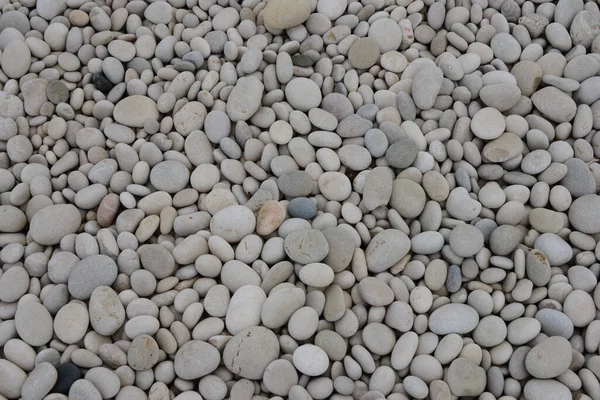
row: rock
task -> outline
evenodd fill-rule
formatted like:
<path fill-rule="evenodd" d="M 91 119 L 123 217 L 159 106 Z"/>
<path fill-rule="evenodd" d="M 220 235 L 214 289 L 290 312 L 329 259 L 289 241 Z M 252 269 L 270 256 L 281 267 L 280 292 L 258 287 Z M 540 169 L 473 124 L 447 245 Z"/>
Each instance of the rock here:
<path fill-rule="evenodd" d="M 469 333 L 475 329 L 479 322 L 479 315 L 475 309 L 465 304 L 452 303 L 442 306 L 437 309 L 430 315 L 429 324 L 429 329 L 433 332 L 439 335 L 444 335 L 452 333 L 463 334 Z"/>
<path fill-rule="evenodd" d="M 471 130 L 473 131 L 474 135 L 484 140 L 492 140 L 500 137 L 505 130 L 506 125 L 504 117 L 498 110 L 490 107 L 485 107 L 478 111 L 473 117 L 471 121 Z"/>
<path fill-rule="evenodd" d="M 568 387 L 552 379 L 530 379 L 525 385 L 523 392 L 526 400 L 564 399 L 571 397 L 571 392 Z"/>
<path fill-rule="evenodd" d="M 0 232 L 7 233 L 13 233 L 21 231 L 25 227 L 27 223 L 27 218 L 25 214 L 19 208 L 9 205 L 2 205 L 0 208 Z"/>
<path fill-rule="evenodd" d="M 574 200 L 569 209 L 569 222 L 577 231 L 588 234 L 593 234 L 600 233 L 600 196 L 593 194 L 586 194 Z"/>
<path fill-rule="evenodd" d="M 74 297 L 78 299 L 89 299 L 94 289 L 100 286 L 111 286 L 115 281 L 118 272 L 116 263 L 109 257 L 105 255 L 93 255 L 78 262 L 69 276 L 68 285 L 69 293 Z"/>
<path fill-rule="evenodd" d="M 457 187 L 451 191 L 446 203 L 446 208 L 448 212 L 452 217 L 465 221 L 471 221 L 477 217 L 481 211 L 482 207 L 481 203 L 480 203 L 469 196 L 467 190 L 462 187 Z"/>
<path fill-rule="evenodd" d="M 269 364 L 265 370 L 263 377 L 263 383 L 268 390 L 272 393 L 279 396 L 287 396 L 293 386 L 298 385 L 298 375 L 294 366 L 290 361 L 283 359 L 275 360 Z"/>
<path fill-rule="evenodd" d="M 485 370 L 474 363 L 469 359 L 461 357 L 454 360 L 450 365 L 448 372 L 447 382 L 453 395 L 458 396 L 464 396 L 473 397 L 478 396 L 485 390 L 487 381 Z"/>
<path fill-rule="evenodd" d="M 302 307 L 305 303 L 305 294 L 301 289 L 293 287 L 285 287 L 278 290 L 271 291 L 264 304 L 261 313 L 261 321 L 264 326 L 271 329 L 276 329 L 286 324 L 295 311 Z"/>
<path fill-rule="evenodd" d="M 149 97 L 138 95 L 132 95 L 123 99 L 116 104 L 113 110 L 113 116 L 116 122 L 126 126 L 138 128 L 143 127 L 146 120 L 158 120 L 159 116 L 156 103 Z"/>
<path fill-rule="evenodd" d="M 562 91 L 554 87 L 546 87 L 539 90 L 532 95 L 531 99 L 534 105 L 542 114 L 545 117 L 552 121 L 559 123 L 571 121 L 575 116 L 577 110 L 577 106 L 574 100 L 568 95 Z"/>
<path fill-rule="evenodd" d="M 86 306 L 77 302 L 71 302 L 71 303 L 64 305 L 58 312 L 55 317 L 54 324 L 54 331 L 57 337 L 63 342 L 67 344 L 73 344 L 79 342 L 86 335 L 89 322 L 89 314 Z"/>
<path fill-rule="evenodd" d="M 150 369 L 157 364 L 159 357 L 159 348 L 157 342 L 153 337 L 146 334 L 140 334 L 134 338 L 127 352 L 127 363 L 134 371 L 142 371 Z M 182 345 L 175 357 L 174 366 L 175 373 L 183 379 L 193 379 L 183 377 L 187 374 L 180 375 L 180 368 L 189 372 L 189 376 L 196 376 L 196 373 L 210 369 L 212 365 L 210 357 L 203 359 L 205 363 L 200 366 L 193 364 L 196 368 L 190 372 L 187 368 L 187 363 L 190 360 L 186 357 L 180 357 L 178 362 L 177 355 L 181 353 L 187 356 L 193 356 L 205 355 L 199 351 L 195 345 L 195 341 L 190 341 Z M 183 349 L 190 350 L 186 353 Z M 213 347 L 205 343 L 205 345 Z"/>
<path fill-rule="evenodd" d="M 32 301 L 26 301 L 18 303 L 15 316 L 15 324 L 16 330 L 19 336 L 23 341 L 32 346 L 41 346 L 49 342 L 52 338 L 54 332 L 52 327 L 53 323 L 52 317 L 46 308 L 42 304 Z"/>
<path fill-rule="evenodd" d="M 140 261 L 143 268 L 149 271 L 158 279 L 162 279 L 171 275 L 176 269 L 175 261 L 172 254 L 164 246 L 157 244 L 151 244 L 147 245 L 144 245 L 139 248 L 137 252 L 139 256 Z"/>
<path fill-rule="evenodd" d="M 541 323 L 541 331 L 549 336 L 561 336 L 568 339 L 573 335 L 574 327 L 572 322 L 567 315 L 562 312 L 552 309 L 547 308 L 539 310 L 534 317 Z"/>
<path fill-rule="evenodd" d="M 329 251 L 329 246 L 325 237 L 321 231 L 314 229 L 305 229 L 303 230 L 295 231 L 286 236 L 284 247 L 286 254 L 294 261 L 303 264 L 313 263 L 322 261 L 327 255 Z"/>
<path fill-rule="evenodd" d="M 367 69 L 374 65 L 378 61 L 380 54 L 379 44 L 375 39 L 368 37 L 366 38 L 361 38 L 354 42 L 348 53 L 348 60 L 353 67 L 359 69 Z"/>
<path fill-rule="evenodd" d="M 261 379 L 268 365 L 278 358 L 280 349 L 277 337 L 272 331 L 264 327 L 257 326 L 245 329 L 240 332 L 231 339 L 227 343 L 223 352 L 223 362 L 226 368 L 233 373 L 247 379 Z M 219 363 L 219 354 L 217 350 L 215 369 Z"/>
<path fill-rule="evenodd" d="M 387 205 L 391 197 L 394 177 L 393 173 L 389 168 L 381 167 L 376 167 L 368 174 L 363 191 L 363 205 L 369 210 L 373 210 L 380 206 Z"/>
<path fill-rule="evenodd" d="M 221 210 L 214 215 L 210 222 L 210 229 L 213 234 L 223 238 L 230 243 L 237 243 L 244 237 L 254 232 L 256 225 L 256 218 L 250 209 L 246 207 L 238 205 L 232 205 Z"/>
<path fill-rule="evenodd" d="M 249 285 L 244 285 L 235 291 L 229 302 L 225 321 L 227 329 L 231 334 L 235 335 L 247 328 L 260 325 L 261 321 L 261 314 L 263 306 L 267 298 L 266 294 L 259 286 Z"/>
<path fill-rule="evenodd" d="M 569 341 L 561 336 L 554 336 L 543 341 L 534 347 L 527 355 L 525 361 L 525 365 L 528 372 L 536 378 L 545 379 L 557 377 L 568 369 L 571 363 L 573 350 Z"/>
<path fill-rule="evenodd" d="M 442 86 L 443 80 L 443 73 L 441 69 L 437 67 L 428 65 L 418 72 L 413 79 L 412 90 L 412 97 L 417 107 L 423 110 L 427 110 L 433 107 Z"/>
<path fill-rule="evenodd" d="M 270 1 L 264 9 L 262 14 L 265 26 L 270 30 L 283 30 L 291 28 L 301 24 L 307 20 L 311 13 L 311 6 L 307 1 L 303 0 L 298 1 L 290 0 L 277 0 L 273 1 Z"/>
<path fill-rule="evenodd" d="M 125 320 L 125 310 L 116 292 L 108 286 L 99 286 L 92 291 L 89 303 L 89 318 L 92 328 L 99 334 L 105 336 L 111 336 L 122 326 Z"/>
<path fill-rule="evenodd" d="M 324 373 L 329 366 L 329 359 L 325 351 L 319 347 L 311 344 L 304 344 L 296 349 L 293 354 L 293 363 L 297 370 L 306 375 L 311 376 L 318 376 Z"/>
<path fill-rule="evenodd" d="M 534 285 L 539 286 L 544 286 L 550 281 L 551 275 L 551 268 L 547 258 L 543 252 L 539 250 L 534 249 L 528 253 L 526 260 L 526 269 L 527 277 L 532 281 Z"/>
<path fill-rule="evenodd" d="M 374 39 L 379 44 L 380 52 L 385 53 L 389 51 L 393 51 L 399 48 L 402 41 L 402 31 L 398 23 L 392 19 L 383 17 L 377 19 L 370 24 L 368 33 L 368 37 Z"/>
<path fill-rule="evenodd" d="M 391 288 L 382 280 L 372 277 L 365 277 L 359 282 L 358 289 L 361 298 L 368 304 L 374 306 L 386 306 L 394 301 L 394 294 Z"/>
<path fill-rule="evenodd" d="M 478 253 L 484 247 L 484 236 L 481 230 L 472 225 L 466 224 L 459 224 L 452 231 L 449 238 L 449 244 L 453 252 L 460 257 L 471 257 Z"/>
<path fill-rule="evenodd" d="M 512 36 L 506 32 L 502 32 L 495 34 L 490 43 L 490 46 L 493 51 L 495 56 L 503 61 L 503 62 L 512 64 L 518 60 L 521 54 L 521 47 L 518 41 Z"/>
<path fill-rule="evenodd" d="M 385 271 L 391 267 L 407 255 L 410 250 L 411 244 L 410 240 L 407 235 L 400 231 L 395 229 L 386 229 L 377 234 L 370 242 L 365 252 L 367 267 L 371 272 L 377 273 Z"/>
<path fill-rule="evenodd" d="M 155 2 L 157 3 L 152 3 L 146 8 L 144 12 L 144 16 L 151 22 L 155 24 L 167 24 L 172 20 L 173 7 L 169 3 L 165 2 Z"/>
<path fill-rule="evenodd" d="M 4 49 L 0 61 L 0 63 L 2 70 L 9 78 L 18 79 L 25 75 L 29 70 L 31 62 L 31 53 L 27 44 L 22 40 L 12 40 Z"/>
<path fill-rule="evenodd" d="M 312 219 L 316 214 L 317 210 L 315 202 L 311 199 L 306 197 L 297 197 L 289 201 L 287 209 L 288 214 L 293 218 Z"/>
<path fill-rule="evenodd" d="M 227 113 L 233 122 L 245 121 L 252 117 L 260 107 L 264 88 L 263 83 L 257 78 L 253 76 L 249 76 L 240 78 L 229 95 L 227 102 Z"/>
<path fill-rule="evenodd" d="M 507 335 L 507 327 L 504 321 L 499 317 L 493 315 L 489 315 L 481 319 L 473 333 L 473 338 L 478 345 L 485 347 L 493 347 L 498 345 L 504 341 Z"/>
<path fill-rule="evenodd" d="M 570 31 L 571 38 L 573 42 L 573 45 L 581 45 L 588 48 L 592 43 L 593 39 L 600 33 L 600 19 L 590 11 L 584 10 L 576 14 L 571 24 Z"/>
<path fill-rule="evenodd" d="M 63 237 L 77 231 L 81 223 L 81 215 L 78 209 L 74 205 L 59 204 L 42 208 L 42 209 L 35 213 L 30 223 L 30 233 L 33 239 L 38 243 L 42 245 L 51 245 L 58 244 Z"/>
<path fill-rule="evenodd" d="M 406 169 L 412 165 L 417 157 L 418 153 L 418 148 L 416 143 L 409 138 L 401 138 L 392 144 L 387 150 L 385 154 L 385 157 L 391 167 L 402 169 Z"/>
<path fill-rule="evenodd" d="M 596 191 L 596 186 L 595 181 L 589 167 L 582 159 L 573 158 L 564 162 L 567 167 L 567 173 L 560 182 L 569 192 L 574 197 L 578 197 L 590 194 L 594 194 Z"/>
<path fill-rule="evenodd" d="M 426 201 L 426 194 L 423 188 L 419 184 L 412 180 L 408 179 L 399 178 L 394 180 L 390 205 L 404 218 L 414 218 L 420 215 L 424 209 Z"/>
<path fill-rule="evenodd" d="M 56 368 L 51 364 L 47 362 L 42 362 L 36 366 L 34 370 L 31 372 L 23 384 L 21 391 L 21 395 L 23 399 L 42 400 L 51 391 L 58 379 L 58 374 Z"/>
<path fill-rule="evenodd" d="M 27 377 L 26 373 L 23 370 L 13 363 L 4 359 L 0 359 L 0 395 L 10 399 L 16 399 L 20 397 L 22 387 Z"/>
<path fill-rule="evenodd" d="M 175 114 L 173 118 L 176 131 L 183 135 L 187 135 L 197 130 L 202 129 L 207 112 L 206 108 L 201 102 L 193 101 L 186 104 Z"/>
<path fill-rule="evenodd" d="M 546 257 L 551 266 L 558 266 L 567 263 L 573 256 L 573 251 L 570 245 L 557 235 L 550 233 L 544 233 L 537 238 L 534 244 L 534 248 L 541 250 Z"/>
<path fill-rule="evenodd" d="M 155 165 L 150 172 L 150 182 L 157 190 L 164 191 L 168 193 L 174 194 L 186 188 L 189 182 L 190 173 L 187 167 L 181 163 L 176 161 L 164 161 Z"/>
<path fill-rule="evenodd" d="M 70 389 L 74 382 L 81 378 L 81 372 L 79 368 L 74 364 L 69 362 L 61 364 L 56 368 L 58 375 L 58 377 L 54 386 L 51 391 L 51 393 L 59 393 L 64 395 L 68 394 Z"/>
<path fill-rule="evenodd" d="M 309 111 L 309 110 L 320 106 L 322 98 L 321 91 L 318 85 L 313 81 L 307 78 L 293 78 L 285 87 L 285 93 L 287 101 L 294 109 L 305 112 Z"/>
<path fill-rule="evenodd" d="M 589 294 L 582 290 L 574 290 L 568 294 L 564 301 L 563 307 L 563 311 L 573 323 L 574 327 L 582 328 L 586 326 L 595 319 L 596 310 L 593 299 Z"/>
<path fill-rule="evenodd" d="M 80 379 L 75 381 L 69 390 L 68 397 L 69 395 L 69 399 L 80 400 L 101 400 L 102 398 L 101 394 L 92 383 L 84 379 Z"/>
<path fill-rule="evenodd" d="M 505 132 L 498 138 L 487 143 L 484 147 L 482 153 L 485 158 L 491 162 L 496 163 L 500 163 L 518 156 L 523 151 L 523 144 L 520 138 L 516 135 L 509 132 Z"/>

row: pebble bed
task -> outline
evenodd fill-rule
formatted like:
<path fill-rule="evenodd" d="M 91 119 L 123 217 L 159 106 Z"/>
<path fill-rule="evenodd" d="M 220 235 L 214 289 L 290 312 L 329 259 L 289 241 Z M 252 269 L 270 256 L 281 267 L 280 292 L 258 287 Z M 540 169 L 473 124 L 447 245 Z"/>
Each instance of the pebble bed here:
<path fill-rule="evenodd" d="M 0 0 L 0 400 L 312 400 L 457 400 L 600 400 L 600 17 L 598 2 L 579 0 Z"/>

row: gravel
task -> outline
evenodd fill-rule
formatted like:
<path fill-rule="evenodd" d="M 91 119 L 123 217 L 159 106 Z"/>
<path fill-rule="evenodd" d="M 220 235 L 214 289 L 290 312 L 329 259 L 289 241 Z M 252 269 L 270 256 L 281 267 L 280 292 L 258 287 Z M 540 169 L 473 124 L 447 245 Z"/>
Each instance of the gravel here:
<path fill-rule="evenodd" d="M 348 399 L 538 399 L 599 398 L 600 218 L 600 8 L 589 0 L 515 1 L 306 0 L 98 2 L 55 0 L 3 2 L 0 27 L 0 398 L 45 400 L 76 399 Z"/>

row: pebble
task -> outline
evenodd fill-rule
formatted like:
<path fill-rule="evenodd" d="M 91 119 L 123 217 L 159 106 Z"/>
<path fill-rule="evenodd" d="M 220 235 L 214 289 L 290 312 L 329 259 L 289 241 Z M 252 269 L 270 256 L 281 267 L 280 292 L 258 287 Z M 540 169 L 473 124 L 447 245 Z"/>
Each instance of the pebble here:
<path fill-rule="evenodd" d="M 348 54 L 348 60 L 352 66 L 358 69 L 366 69 L 371 67 L 378 61 L 380 54 L 379 44 L 375 39 L 369 37 L 365 38 L 361 38 L 354 42 L 350 48 Z"/>
<path fill-rule="evenodd" d="M 116 122 L 126 126 L 134 127 L 138 128 L 143 127 L 146 120 L 154 120 L 158 119 L 159 115 L 156 104 L 153 100 L 147 97 L 139 95 L 133 95 L 122 100 L 115 105 L 113 111 L 113 116 Z"/>
<path fill-rule="evenodd" d="M 572 358 L 572 349 L 568 340 L 559 336 L 553 336 L 541 342 L 531 349 L 525 360 L 525 365 L 528 372 L 536 378 L 545 379 L 553 378 L 558 376 L 565 372 L 570 366 Z"/>
<path fill-rule="evenodd" d="M 31 346 L 40 346 L 49 342 L 53 336 L 52 317 L 46 308 L 41 304 L 30 300 L 25 302 L 20 302 L 16 310 L 14 318 L 16 331 L 21 339 Z"/>
<path fill-rule="evenodd" d="M 233 373 L 248 379 L 261 379 L 270 363 L 279 357 L 280 346 L 276 336 L 272 331 L 264 327 L 257 326 L 244 329 L 228 341 L 223 352 L 223 361 L 226 368 Z M 213 369 L 217 367 L 219 363 L 219 353 L 216 351 L 216 363 Z"/>
<path fill-rule="evenodd" d="M 89 299 L 95 289 L 101 286 L 111 286 L 117 278 L 118 270 L 116 263 L 109 257 L 105 255 L 93 255 L 82 260 L 77 263 L 69 275 L 68 284 L 69 293 L 74 297 L 80 299 Z"/>
<path fill-rule="evenodd" d="M 429 323 L 429 327 L 431 331 L 439 335 L 443 335 L 452 333 L 463 334 L 469 333 L 475 329 L 479 322 L 479 317 L 476 310 L 469 306 L 464 304 L 447 304 L 435 310 L 430 316 Z"/>
<path fill-rule="evenodd" d="M 600 13 L 595 3 L 580 0 L 451 2 L 314 0 L 110 2 L 109 6 L 73 0 L 27 0 L 3 5 L 0 24 L 0 200 L 0 282 L 0 397 L 29 399 L 180 399 L 269 398 L 312 399 L 497 398 L 501 399 L 598 398 L 598 303 L 599 166 L 598 162 Z"/>
<path fill-rule="evenodd" d="M 459 357 L 452 362 L 448 369 L 448 384 L 452 393 L 456 396 L 479 396 L 485 389 L 487 381 L 485 370 L 474 363 L 474 362 L 467 358 Z"/>
<path fill-rule="evenodd" d="M 68 394 L 70 389 L 74 382 L 78 380 L 81 376 L 81 372 L 79 368 L 74 364 L 70 362 L 62 363 L 56 367 L 58 375 L 56 382 L 54 386 L 51 390 L 52 393 Z"/>
<path fill-rule="evenodd" d="M 81 222 L 81 216 L 78 209 L 72 205 L 61 204 L 45 207 L 36 212 L 30 222 L 30 230 L 33 240 L 42 245 L 49 245 L 58 244 L 64 236 L 74 233 L 79 229 Z"/>
<path fill-rule="evenodd" d="M 271 30 L 283 30 L 295 27 L 308 19 L 311 13 L 311 5 L 306 1 L 277 0 L 268 3 L 268 6 L 264 8 L 263 15 L 265 26 Z"/>

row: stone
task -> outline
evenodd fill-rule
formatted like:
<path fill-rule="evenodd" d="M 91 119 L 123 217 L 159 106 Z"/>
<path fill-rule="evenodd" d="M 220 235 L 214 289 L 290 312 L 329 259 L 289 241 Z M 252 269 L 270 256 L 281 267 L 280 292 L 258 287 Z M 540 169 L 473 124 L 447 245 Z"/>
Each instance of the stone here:
<path fill-rule="evenodd" d="M 377 273 L 385 271 L 391 267 L 407 255 L 411 247 L 411 242 L 407 235 L 401 231 L 394 229 L 386 229 L 377 234 L 370 242 L 365 252 L 367 267 L 371 272 Z"/>
<path fill-rule="evenodd" d="M 29 70 L 31 62 L 31 53 L 27 44 L 22 40 L 13 40 L 4 48 L 0 60 L 0 64 L 3 72 L 10 78 L 17 79 L 26 74 Z"/>
<path fill-rule="evenodd" d="M 484 247 L 484 236 L 481 230 L 470 224 L 460 224 L 455 227 L 450 234 L 449 241 L 448 241 L 451 248 L 454 253 L 461 257 L 471 257 L 478 253 Z"/>
<path fill-rule="evenodd" d="M 42 304 L 32 301 L 26 301 L 18 303 L 15 316 L 15 324 L 16 330 L 20 338 L 28 344 L 32 346 L 41 346 L 49 342 L 52 338 L 54 332 L 52 327 L 53 323 L 52 317 L 46 308 Z"/>
<path fill-rule="evenodd" d="M 504 116 L 496 109 L 489 107 L 485 107 L 478 111 L 473 117 L 471 121 L 471 130 L 473 131 L 474 135 L 484 140 L 492 140 L 500 137 L 505 130 L 506 126 Z"/>
<path fill-rule="evenodd" d="M 291 0 L 276 0 L 268 3 L 264 9 L 262 14 L 265 26 L 270 30 L 283 30 L 291 28 L 301 24 L 307 20 L 311 13 L 311 8 L 309 3 L 304 0 L 297 1 Z"/>
<path fill-rule="evenodd" d="M 81 372 L 79 368 L 74 364 L 69 362 L 61 364 L 56 368 L 58 375 L 58 377 L 54 386 L 51 391 L 51 393 L 58 393 L 66 395 L 68 394 L 70 389 L 74 382 L 81 378 Z"/>
<path fill-rule="evenodd" d="M 223 352 L 223 362 L 226 368 L 233 373 L 247 379 L 261 379 L 265 371 L 269 364 L 278 358 L 280 349 L 279 342 L 276 335 L 270 330 L 264 327 L 257 326 L 244 329 L 228 341 Z M 215 369 L 219 364 L 219 354 L 216 350 L 216 360 Z"/>
<path fill-rule="evenodd" d="M 256 225 L 256 218 L 250 209 L 244 206 L 236 205 L 232 205 L 221 210 L 215 214 L 213 216 L 210 222 L 210 229 L 213 234 L 223 238 L 230 243 L 237 243 L 244 237 L 254 232 Z"/>
<path fill-rule="evenodd" d="M 450 365 L 448 372 L 447 382 L 453 395 L 461 397 L 462 396 L 474 397 L 479 395 L 485 390 L 487 381 L 485 370 L 477 365 L 467 358 L 460 357 L 454 360 Z"/>
<path fill-rule="evenodd" d="M 86 335 L 89 322 L 89 315 L 87 307 L 77 302 L 71 302 L 71 303 L 64 305 L 57 313 L 54 320 L 54 331 L 57 337 L 63 342 L 67 344 L 73 344 L 79 342 Z"/>
<path fill-rule="evenodd" d="M 391 167 L 402 169 L 405 169 L 411 166 L 417 158 L 418 150 L 417 144 L 411 138 L 401 138 L 392 144 L 387 150 L 385 154 L 385 157 Z"/>
<path fill-rule="evenodd" d="M 317 108 L 321 104 L 322 96 L 319 86 L 313 81 L 307 78 L 293 78 L 285 87 L 285 93 L 287 101 L 294 109 L 305 112 L 309 111 L 310 109 Z"/>
<path fill-rule="evenodd" d="M 547 379 L 557 377 L 568 369 L 571 363 L 573 350 L 569 341 L 562 337 L 556 335 L 545 340 L 533 347 L 526 357 L 525 364 L 527 371 L 536 378 Z"/>
<path fill-rule="evenodd" d="M 159 357 L 159 348 L 157 342 L 153 337 L 146 334 L 138 334 L 132 341 L 127 351 L 127 363 L 134 371 L 142 371 L 150 369 L 157 364 Z M 181 357 L 178 363 L 177 356 L 188 344 L 189 353 L 193 356 L 197 354 L 194 340 L 186 343 L 181 347 L 176 355 L 174 366 L 175 373 L 179 376 L 179 368 L 183 363 L 183 369 L 187 371 L 186 357 Z M 210 369 L 210 359 L 206 359 L 206 364 L 201 365 L 204 369 Z M 189 374 L 195 376 L 198 371 L 194 371 Z M 203 371 L 205 370 L 199 367 L 195 370 Z"/>
<path fill-rule="evenodd" d="M 312 199 L 305 197 L 296 197 L 288 202 L 287 212 L 292 218 L 296 218 L 311 219 L 316 215 L 317 211 L 316 204 Z"/>
<path fill-rule="evenodd" d="M 164 191 L 168 193 L 174 194 L 184 189 L 188 185 L 189 181 L 190 173 L 187 167 L 181 163 L 176 161 L 164 161 L 153 166 L 150 172 L 150 182 L 157 190 Z"/>
<path fill-rule="evenodd" d="M 294 261 L 303 264 L 307 264 L 319 262 L 325 258 L 329 252 L 329 246 L 327 240 L 321 231 L 314 229 L 305 229 L 303 230 L 295 231 L 286 236 L 284 247 L 286 254 Z"/>
<path fill-rule="evenodd" d="M 435 66 L 426 66 L 418 72 L 413 79 L 412 92 L 412 97 L 417 107 L 423 110 L 427 110 L 433 107 L 442 86 L 443 80 L 443 73 L 441 69 Z"/>
<path fill-rule="evenodd" d="M 348 53 L 348 60 L 353 67 L 359 69 L 367 69 L 374 65 L 378 61 L 380 54 L 379 44 L 376 40 L 370 37 L 365 38 L 361 38 L 354 42 Z"/>
<path fill-rule="evenodd" d="M 76 232 L 81 224 L 81 215 L 79 211 L 75 206 L 68 204 L 58 204 L 45 207 L 35 213 L 30 223 L 30 233 L 33 239 L 38 243 L 42 245 L 51 245 L 58 244 L 63 237 Z"/>
<path fill-rule="evenodd" d="M 452 333 L 463 334 L 469 333 L 475 329 L 479 322 L 479 315 L 475 309 L 465 304 L 452 303 L 440 307 L 433 312 L 430 316 L 429 323 L 429 329 L 433 332 L 439 335 L 444 335 Z"/>
<path fill-rule="evenodd" d="M 116 292 L 108 286 L 99 286 L 92 291 L 89 303 L 89 318 L 92 328 L 99 334 L 105 336 L 112 336 L 122 326 L 125 320 L 125 310 Z"/>
<path fill-rule="evenodd" d="M 496 163 L 500 163 L 511 159 L 521 154 L 523 147 L 523 143 L 517 135 L 509 132 L 505 132 L 499 137 L 487 143 L 483 148 L 482 155 L 491 162 Z"/>
<path fill-rule="evenodd" d="M 56 368 L 51 364 L 47 362 L 42 362 L 35 367 L 35 368 L 29 375 L 23 384 L 21 391 L 22 399 L 41 400 L 51 391 L 58 379 L 58 374 Z"/>
<path fill-rule="evenodd" d="M 251 118 L 260 107 L 264 88 L 263 83 L 257 78 L 253 76 L 248 76 L 239 79 L 228 97 L 226 110 L 232 122 L 245 121 Z"/>
<path fill-rule="evenodd" d="M 306 375 L 311 376 L 318 376 L 324 373 L 329 366 L 329 359 L 326 352 L 319 347 L 311 344 L 305 344 L 298 347 L 293 353 L 293 363 L 297 370 Z"/>
<path fill-rule="evenodd" d="M 132 95 L 134 96 L 129 96 L 118 102 L 113 109 L 113 116 L 116 122 L 126 126 L 138 128 L 143 127 L 146 120 L 158 120 L 159 116 L 156 103 L 149 97 L 138 95 Z"/>
<path fill-rule="evenodd" d="M 527 400 L 564 399 L 571 397 L 571 392 L 567 386 L 555 380 L 549 379 L 531 379 L 525 384 L 523 392 Z"/>
<path fill-rule="evenodd" d="M 577 289 L 579 290 L 574 290 L 568 294 L 564 301 L 563 307 L 563 311 L 569 318 L 575 327 L 582 328 L 586 326 L 595 319 L 596 310 L 593 299 L 587 292 Z"/>
<path fill-rule="evenodd" d="M 575 116 L 577 110 L 577 106 L 574 100 L 569 95 L 554 87 L 546 87 L 535 92 L 531 97 L 531 99 L 534 105 L 542 114 L 545 117 L 552 121 L 559 123 L 571 121 Z"/>
<path fill-rule="evenodd" d="M 117 278 L 118 269 L 116 264 L 113 259 L 105 255 L 93 255 L 78 262 L 69 275 L 68 284 L 69 293 L 74 297 L 78 299 L 85 300 L 89 299 L 94 289 L 100 286 L 111 286 Z"/>

